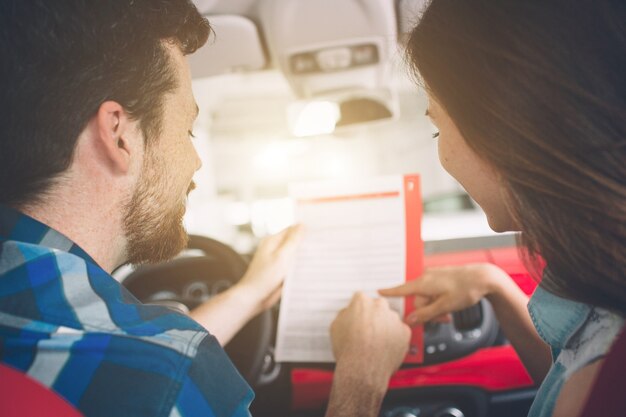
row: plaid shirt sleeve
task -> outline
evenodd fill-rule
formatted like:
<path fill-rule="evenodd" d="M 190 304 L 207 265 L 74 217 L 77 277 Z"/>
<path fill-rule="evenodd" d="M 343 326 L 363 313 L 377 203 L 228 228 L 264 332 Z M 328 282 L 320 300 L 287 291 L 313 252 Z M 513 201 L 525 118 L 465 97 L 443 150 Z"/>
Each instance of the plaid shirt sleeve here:
<path fill-rule="evenodd" d="M 225 378 L 213 378 L 211 374 L 215 363 L 226 364 L 225 360 L 220 360 L 223 352 L 215 349 L 212 345 L 217 343 L 214 338 L 207 339 L 199 347 L 200 352 L 206 350 L 207 354 L 198 355 L 196 360 L 189 369 L 188 376 L 180 390 L 176 399 L 175 405 L 170 416 L 180 416 L 185 417 L 192 416 L 219 415 L 235 417 L 250 417 L 249 406 L 254 396 L 251 390 L 242 389 L 240 379 L 232 377 L 237 373 L 229 372 L 220 372 Z M 240 387 L 225 392 L 221 386 Z M 199 411 L 208 409 L 212 408 L 213 414 L 203 414 Z M 221 394 L 221 398 L 216 397 Z"/>

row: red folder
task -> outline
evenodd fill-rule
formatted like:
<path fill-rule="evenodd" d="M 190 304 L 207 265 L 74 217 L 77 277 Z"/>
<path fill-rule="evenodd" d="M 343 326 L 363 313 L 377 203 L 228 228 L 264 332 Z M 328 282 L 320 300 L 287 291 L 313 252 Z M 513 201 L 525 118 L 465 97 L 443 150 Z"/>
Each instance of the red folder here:
<path fill-rule="evenodd" d="M 413 174 L 395 177 L 398 179 L 402 178 L 402 184 L 397 183 L 391 191 L 381 187 L 372 192 L 364 192 L 346 193 L 340 192 L 335 195 L 325 195 L 301 198 L 296 199 L 299 205 L 337 203 L 353 200 L 380 199 L 392 199 L 403 198 L 405 227 L 405 264 L 404 269 L 406 282 L 419 278 L 423 271 L 423 243 L 421 237 L 421 227 L 422 207 L 419 175 Z M 424 357 L 423 326 L 413 327 L 409 351 L 404 362 L 414 364 L 423 362 Z M 414 310 L 414 297 L 406 297 L 404 309 L 407 316 Z M 402 186 L 402 191 L 397 186 Z"/>
<path fill-rule="evenodd" d="M 421 237 L 421 225 L 422 209 L 420 183 L 418 175 L 405 175 L 404 180 L 405 220 L 406 228 L 406 259 L 405 278 L 407 282 L 416 279 L 422 275 L 423 271 L 423 262 L 424 246 Z M 419 363 L 423 362 L 423 326 L 419 325 L 413 328 L 412 333 L 409 351 L 405 359 L 405 363 Z M 405 303 L 405 316 L 415 310 L 414 303 L 414 297 L 407 297 Z"/>

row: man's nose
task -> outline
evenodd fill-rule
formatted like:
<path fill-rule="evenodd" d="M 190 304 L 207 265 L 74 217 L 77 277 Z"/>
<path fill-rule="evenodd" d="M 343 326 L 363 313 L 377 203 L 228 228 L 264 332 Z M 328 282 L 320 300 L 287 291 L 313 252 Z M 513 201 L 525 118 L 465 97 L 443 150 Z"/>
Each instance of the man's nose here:
<path fill-rule="evenodd" d="M 195 147 L 194 148 L 195 165 L 196 167 L 194 172 L 197 172 L 202 166 L 202 162 L 197 151 Z"/>

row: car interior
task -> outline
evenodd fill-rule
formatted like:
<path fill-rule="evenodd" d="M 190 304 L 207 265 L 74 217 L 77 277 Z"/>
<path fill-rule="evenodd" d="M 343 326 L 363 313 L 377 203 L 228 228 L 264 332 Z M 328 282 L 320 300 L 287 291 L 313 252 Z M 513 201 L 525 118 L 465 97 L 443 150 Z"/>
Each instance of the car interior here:
<path fill-rule="evenodd" d="M 214 31 L 208 43 L 189 58 L 194 92 L 201 111 L 194 128 L 195 144 L 204 166 L 194 178 L 199 188 L 190 195 L 185 223 L 191 235 L 188 249 L 171 262 L 136 268 L 125 266 L 113 273 L 140 301 L 168 306 L 186 312 L 227 288 L 242 276 L 260 238 L 293 223 L 293 208 L 287 193 L 290 182 L 358 178 L 416 172 L 421 176 L 423 205 L 422 233 L 425 266 L 461 265 L 473 262 L 491 262 L 503 268 L 528 295 L 536 286 L 517 251 L 513 234 L 496 235 L 489 229 L 483 213 L 456 182 L 439 167 L 432 126 L 424 115 L 427 99 L 405 67 L 402 49 L 405 37 L 419 19 L 425 0 L 194 0 L 198 8 L 208 19 Z M 485 301 L 455 314 L 449 323 L 427 323 L 424 327 L 424 361 L 419 365 L 404 365 L 393 378 L 379 415 L 383 417 L 474 417 L 526 415 L 537 389 L 500 329 L 489 302 Z M 224 349 L 257 394 L 251 410 L 254 416 L 323 416 L 332 381 L 333 363 L 298 363 L 276 362 L 274 355 L 279 305 L 253 319 Z"/>

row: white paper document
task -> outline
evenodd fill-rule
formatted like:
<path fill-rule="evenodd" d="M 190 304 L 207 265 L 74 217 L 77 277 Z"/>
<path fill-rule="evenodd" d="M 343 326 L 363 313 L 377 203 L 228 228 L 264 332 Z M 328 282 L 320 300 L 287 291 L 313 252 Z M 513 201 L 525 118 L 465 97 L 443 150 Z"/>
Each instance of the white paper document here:
<path fill-rule="evenodd" d="M 419 186 L 417 177 L 411 177 L 396 176 L 371 179 L 361 182 L 323 183 L 311 183 L 292 186 L 289 191 L 296 204 L 296 220 L 305 226 L 305 236 L 298 251 L 294 268 L 286 279 L 283 291 L 277 336 L 276 360 L 280 362 L 334 362 L 329 334 L 330 325 L 340 310 L 346 307 L 356 291 L 362 291 L 371 296 L 377 297 L 377 289 L 398 285 L 405 282 L 407 274 L 406 250 L 407 236 L 405 189 Z M 404 315 L 404 300 L 399 298 L 390 300 L 392 308 Z"/>

